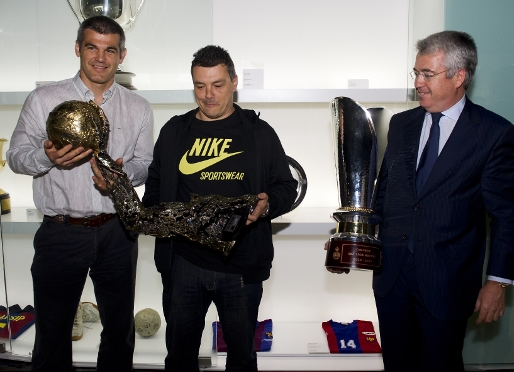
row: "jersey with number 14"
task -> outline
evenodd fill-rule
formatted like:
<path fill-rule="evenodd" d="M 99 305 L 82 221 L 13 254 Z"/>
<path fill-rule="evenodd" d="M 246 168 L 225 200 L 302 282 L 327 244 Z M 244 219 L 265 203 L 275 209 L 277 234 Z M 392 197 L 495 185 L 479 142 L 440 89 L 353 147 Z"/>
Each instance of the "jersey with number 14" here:
<path fill-rule="evenodd" d="M 341 323 L 330 320 L 327 322 L 323 322 L 322 326 L 327 338 L 330 353 L 381 353 L 382 351 L 377 339 L 372 322 L 368 321 L 356 320 L 350 323 Z"/>

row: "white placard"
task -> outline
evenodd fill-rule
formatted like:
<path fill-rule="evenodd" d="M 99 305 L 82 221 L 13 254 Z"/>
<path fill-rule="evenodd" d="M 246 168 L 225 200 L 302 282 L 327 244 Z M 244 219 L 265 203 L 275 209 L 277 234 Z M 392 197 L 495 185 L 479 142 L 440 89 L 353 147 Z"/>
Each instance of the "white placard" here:
<path fill-rule="evenodd" d="M 307 345 L 308 353 L 311 354 L 328 354 L 330 353 L 328 347 L 326 343 L 308 343 Z"/>
<path fill-rule="evenodd" d="M 41 221 L 43 218 L 43 214 L 37 209 L 29 209 L 29 207 L 26 211 L 27 221 Z"/>
<path fill-rule="evenodd" d="M 264 89 L 264 69 L 243 69 L 243 89 Z"/>
<path fill-rule="evenodd" d="M 348 82 L 348 89 L 369 89 L 369 79 L 349 79 Z"/>

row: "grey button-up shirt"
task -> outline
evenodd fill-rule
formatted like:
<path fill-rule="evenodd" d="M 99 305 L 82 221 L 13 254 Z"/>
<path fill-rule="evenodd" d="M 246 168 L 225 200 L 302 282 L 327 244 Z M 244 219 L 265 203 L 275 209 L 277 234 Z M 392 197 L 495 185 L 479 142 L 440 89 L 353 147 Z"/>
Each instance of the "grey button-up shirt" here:
<path fill-rule="evenodd" d="M 33 194 L 35 205 L 43 214 L 51 216 L 61 214 L 77 217 L 83 217 L 103 213 L 115 213 L 113 202 L 107 193 L 98 191 L 92 180 L 93 173 L 89 162 L 85 161 L 71 168 L 62 168 L 53 164 L 44 153 L 43 143 L 47 140 L 46 123 L 49 112 L 56 106 L 64 101 L 73 100 L 87 101 L 94 100 L 94 94 L 85 86 L 78 74 L 73 78 L 42 86 L 30 93 L 24 104 L 6 155 L 9 166 L 16 173 L 33 176 Z M 110 125 L 108 152 L 113 159 L 123 158 L 123 168 L 135 187 L 143 183 L 147 176 L 148 167 L 152 159 L 153 139 L 153 114 L 150 104 L 140 96 L 114 82 L 110 88 L 103 94 L 104 101 L 100 106 L 105 113 Z"/>

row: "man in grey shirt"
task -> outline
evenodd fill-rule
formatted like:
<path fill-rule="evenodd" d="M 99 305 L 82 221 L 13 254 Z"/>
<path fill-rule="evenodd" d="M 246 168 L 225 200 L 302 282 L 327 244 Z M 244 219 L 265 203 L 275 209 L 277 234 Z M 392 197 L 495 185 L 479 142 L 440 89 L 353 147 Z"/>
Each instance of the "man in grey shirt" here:
<path fill-rule="evenodd" d="M 33 194 L 35 205 L 46 216 L 34 239 L 35 253 L 31 269 L 33 280 L 36 323 L 36 335 L 32 361 L 32 370 L 72 370 L 72 328 L 88 271 L 93 283 L 103 329 L 99 348 L 97 370 L 131 370 L 134 345 L 134 320 L 133 315 L 137 251 L 137 234 L 125 231 L 117 215 L 112 201 L 107 193 L 98 189 L 93 182 L 94 175 L 91 166 L 91 151 L 80 147 L 73 150 L 70 144 L 58 150 L 47 137 L 46 122 L 49 112 L 57 105 L 67 100 L 94 101 L 103 109 L 110 124 L 108 152 L 122 167 L 136 187 L 146 180 L 148 167 L 152 159 L 153 137 L 153 115 L 149 103 L 138 95 L 119 85 L 114 80 L 115 72 L 126 55 L 124 31 L 116 22 L 107 17 L 99 16 L 86 19 L 79 27 L 75 51 L 80 60 L 80 71 L 73 78 L 40 87 L 30 93 L 23 107 L 7 153 L 8 163 L 14 172 L 33 176 Z"/>

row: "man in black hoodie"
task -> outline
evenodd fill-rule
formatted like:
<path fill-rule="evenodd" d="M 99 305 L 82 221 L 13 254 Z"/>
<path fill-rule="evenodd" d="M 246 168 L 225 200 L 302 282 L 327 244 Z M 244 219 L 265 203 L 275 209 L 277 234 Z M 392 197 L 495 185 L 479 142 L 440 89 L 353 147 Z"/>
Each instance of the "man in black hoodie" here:
<path fill-rule="evenodd" d="M 145 207 L 172 201 L 190 202 L 190 194 L 233 196 L 256 193 L 260 200 L 248 219 L 244 231 L 227 257 L 215 250 L 181 237 L 156 239 L 155 262 L 163 282 L 163 308 L 167 324 L 166 339 L 168 354 L 165 360 L 165 370 L 198 370 L 198 355 L 207 309 L 213 301 L 217 308 L 227 347 L 226 370 L 257 370 L 257 359 L 254 347 L 254 336 L 262 290 L 262 282 L 269 277 L 273 255 L 271 220 L 289 211 L 295 199 L 297 182 L 291 174 L 285 153 L 276 132 L 252 110 L 244 110 L 233 103 L 233 93 L 237 87 L 238 80 L 233 63 L 227 51 L 217 46 L 206 46 L 194 54 L 191 71 L 198 108 L 185 114 L 171 118 L 162 129 L 156 143 L 143 198 Z"/>

